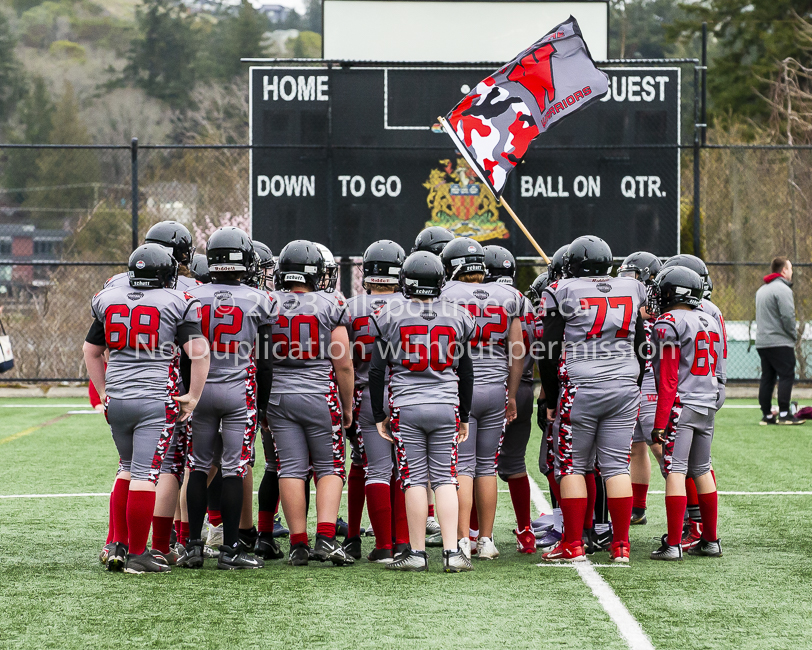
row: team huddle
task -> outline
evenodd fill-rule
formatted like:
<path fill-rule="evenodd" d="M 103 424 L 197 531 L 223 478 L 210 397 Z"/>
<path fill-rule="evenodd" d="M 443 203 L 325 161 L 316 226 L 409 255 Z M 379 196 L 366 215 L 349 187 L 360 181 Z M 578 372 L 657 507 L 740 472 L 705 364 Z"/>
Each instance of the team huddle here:
<path fill-rule="evenodd" d="M 608 550 L 611 562 L 629 562 L 629 525 L 645 524 L 651 450 L 665 478 L 668 530 L 652 560 L 683 560 L 683 553 L 719 557 L 716 484 L 710 460 L 714 417 L 724 400 L 726 337 L 722 315 L 709 299 L 713 287 L 703 261 L 680 254 L 664 262 L 644 251 L 628 256 L 613 278 L 610 246 L 595 236 L 580 237 L 558 250 L 524 295 L 516 287 L 516 264 L 511 252 L 433 227 L 420 232 L 410 255 L 389 239 L 371 243 L 363 256 L 363 292 L 346 300 L 337 289 L 338 268 L 328 248 L 303 239 L 288 243 L 277 256 L 237 227 L 219 228 L 208 240 L 205 255 L 195 254 L 190 232 L 171 220 L 155 225 L 129 259 L 128 271 L 112 277 L 92 300 L 92 323 L 83 348 L 89 377 L 98 391 L 120 459 L 110 498 L 108 537 L 99 558 L 108 570 L 142 573 L 198 568 L 215 555 L 218 569 L 256 569 L 275 559 L 300 567 L 316 561 L 347 567 L 362 558 L 361 534 L 376 538 L 367 560 L 391 570 L 427 571 L 427 546 L 441 547 L 444 572 L 472 571 L 472 557 L 495 561 L 500 555 L 493 536 L 499 478 L 507 483 L 516 519 L 516 547 L 519 553 L 541 553 L 547 561 L 584 561 L 589 554 Z M 534 410 L 542 435 L 538 466 L 548 479 L 554 511 L 533 521 L 526 457 L 533 422 L 535 367 L 542 383 Z M 260 433 L 265 459 L 254 520 L 254 442 Z M 316 528 L 313 543 L 308 533 L 311 486 L 315 491 Z M 347 490 L 347 522 L 338 517 L 344 486 Z M 365 503 L 371 527 L 360 528 Z M 285 554 L 278 540 L 288 535 L 291 545 Z"/>

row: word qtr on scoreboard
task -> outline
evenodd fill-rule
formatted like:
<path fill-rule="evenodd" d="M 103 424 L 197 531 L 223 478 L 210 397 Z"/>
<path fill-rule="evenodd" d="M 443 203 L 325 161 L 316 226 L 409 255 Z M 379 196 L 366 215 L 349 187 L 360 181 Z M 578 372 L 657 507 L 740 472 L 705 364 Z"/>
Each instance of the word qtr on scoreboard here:
<path fill-rule="evenodd" d="M 331 68 L 322 65 L 253 67 L 250 71 L 251 209 L 254 236 L 276 248 L 293 239 L 316 237 L 338 256 L 359 256 L 371 241 L 391 238 L 410 250 L 415 234 L 428 225 L 440 225 L 456 234 L 506 246 L 517 256 L 535 256 L 533 249 L 506 212 L 454 148 L 436 121 L 493 70 L 490 66 L 428 66 L 424 64 L 364 66 L 335 62 Z M 679 154 L 680 132 L 680 69 L 676 67 L 602 67 L 610 79 L 609 93 L 602 99 L 536 140 L 505 187 L 505 197 L 545 250 L 553 250 L 580 235 L 589 233 L 604 237 L 618 256 L 645 249 L 666 256 L 678 253 L 680 198 Z"/>

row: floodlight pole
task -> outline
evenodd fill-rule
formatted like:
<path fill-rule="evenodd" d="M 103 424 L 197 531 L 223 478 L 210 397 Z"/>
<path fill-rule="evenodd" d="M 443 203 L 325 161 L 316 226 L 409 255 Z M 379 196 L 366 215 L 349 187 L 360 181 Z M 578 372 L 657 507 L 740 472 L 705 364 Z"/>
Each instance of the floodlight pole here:
<path fill-rule="evenodd" d="M 138 247 L 139 243 L 138 187 L 138 139 L 133 137 L 131 141 L 131 210 L 132 222 L 131 226 L 132 234 L 132 247 L 133 251 Z"/>

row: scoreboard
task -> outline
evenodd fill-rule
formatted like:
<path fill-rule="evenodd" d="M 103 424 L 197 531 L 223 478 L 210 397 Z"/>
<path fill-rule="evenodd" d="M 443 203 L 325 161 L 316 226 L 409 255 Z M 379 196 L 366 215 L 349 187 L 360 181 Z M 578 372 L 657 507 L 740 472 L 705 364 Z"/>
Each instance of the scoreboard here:
<path fill-rule="evenodd" d="M 253 234 L 276 251 L 293 238 L 313 239 L 326 245 L 338 256 L 361 255 L 369 243 L 378 239 L 393 239 L 409 251 L 418 232 L 428 225 L 440 225 L 485 243 L 500 243 L 518 256 L 537 255 L 505 210 L 467 166 L 437 122 L 437 115 L 444 115 L 473 87 L 493 70 L 492 66 L 447 67 L 334 65 L 299 67 L 270 66 L 250 68 L 251 206 Z M 675 67 L 602 67 L 611 79 L 607 97 L 538 137 L 509 179 L 503 195 L 548 254 L 582 234 L 595 234 L 607 240 L 616 256 L 644 249 L 663 256 L 678 253 L 680 200 L 680 69 Z"/>

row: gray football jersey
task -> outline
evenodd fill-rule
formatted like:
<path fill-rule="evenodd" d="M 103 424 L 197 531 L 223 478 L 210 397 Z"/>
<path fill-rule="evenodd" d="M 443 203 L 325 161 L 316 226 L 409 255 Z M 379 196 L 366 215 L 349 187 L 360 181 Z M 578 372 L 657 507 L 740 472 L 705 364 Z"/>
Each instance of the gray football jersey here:
<path fill-rule="evenodd" d="M 188 293 L 169 289 L 137 289 L 119 286 L 102 289 L 92 300 L 92 315 L 104 326 L 106 342 L 110 352 L 106 373 L 106 392 L 113 399 L 146 399 L 167 398 L 178 393 L 180 348 L 175 343 L 177 328 L 182 322 L 199 323 L 201 319 L 200 302 Z"/>
<path fill-rule="evenodd" d="M 111 277 L 104 283 L 103 288 L 116 287 L 129 287 L 129 272 L 125 271 L 126 272 L 119 273 Z M 178 275 L 175 290 L 188 291 L 202 284 L 194 278 Z"/>
<path fill-rule="evenodd" d="M 720 353 L 721 332 L 716 320 L 711 316 L 699 310 L 673 310 L 662 315 L 655 321 L 653 338 L 654 350 L 654 367 L 655 377 L 659 380 L 659 368 L 663 347 L 667 345 L 676 345 L 680 351 L 678 394 L 680 402 L 685 405 L 714 408 L 717 400 L 718 382 L 716 375 Z"/>
<path fill-rule="evenodd" d="M 372 315 L 393 300 L 406 300 L 400 292 L 389 294 L 377 294 L 373 295 L 364 293 L 353 297 L 347 302 L 348 317 L 351 324 L 349 328 L 349 337 L 351 342 L 355 372 L 355 387 L 364 389 L 368 384 L 368 377 L 370 362 L 375 339 L 375 329 L 371 322 Z"/>
<path fill-rule="evenodd" d="M 523 304 L 520 293 L 512 287 L 498 283 L 477 284 L 455 281 L 446 283 L 442 293 L 443 298 L 466 308 L 476 320 L 477 327 L 470 345 L 476 383 L 504 383 L 508 376 L 507 342 L 509 329 L 513 319 L 523 316 Z"/>
<path fill-rule="evenodd" d="M 623 380 L 636 382 L 640 371 L 633 347 L 636 321 L 640 309 L 646 302 L 646 291 L 644 285 L 633 278 L 617 277 L 598 277 L 594 278 L 567 278 L 552 284 L 542 294 L 543 309 L 557 309 L 565 320 L 564 346 L 562 354 L 563 368 L 570 380 L 576 385 Z"/>
<path fill-rule="evenodd" d="M 277 308 L 277 318 L 273 326 L 274 378 L 271 393 L 276 394 L 290 393 L 311 394 L 326 394 L 330 391 L 333 380 L 332 363 L 329 351 L 332 333 L 338 326 L 350 326 L 345 301 L 335 293 L 315 292 L 292 292 L 276 291 L 271 293 Z"/>
<path fill-rule="evenodd" d="M 218 383 L 244 380 L 247 376 L 255 374 L 256 368 L 254 352 L 258 329 L 263 326 L 274 324 L 276 308 L 273 299 L 266 292 L 241 284 L 212 284 L 200 284 L 188 293 L 200 300 L 202 316 L 202 330 L 210 345 L 210 367 L 207 382 Z"/>
<path fill-rule="evenodd" d="M 720 309 L 714 303 L 707 299 L 703 299 L 700 305 L 701 310 L 713 316 L 717 322 L 721 335 L 721 350 L 716 371 L 716 376 L 720 383 L 726 384 L 727 378 L 726 370 L 727 362 L 727 341 L 726 328 L 723 316 Z"/>
<path fill-rule="evenodd" d="M 381 349 L 390 365 L 390 389 L 395 407 L 414 405 L 445 404 L 458 404 L 458 378 L 455 372 L 461 352 L 458 346 L 467 344 L 476 333 L 476 322 L 467 310 L 442 298 L 424 303 L 416 300 L 391 301 L 377 313 L 373 315 L 373 324 Z"/>

